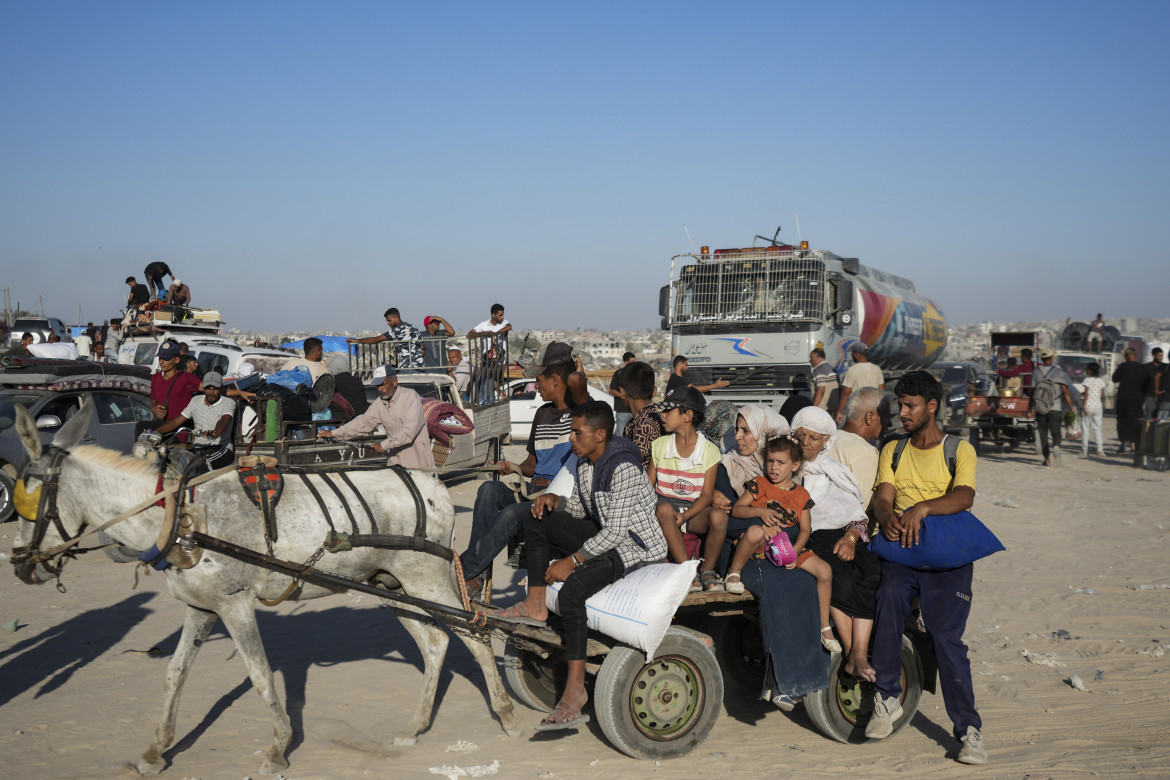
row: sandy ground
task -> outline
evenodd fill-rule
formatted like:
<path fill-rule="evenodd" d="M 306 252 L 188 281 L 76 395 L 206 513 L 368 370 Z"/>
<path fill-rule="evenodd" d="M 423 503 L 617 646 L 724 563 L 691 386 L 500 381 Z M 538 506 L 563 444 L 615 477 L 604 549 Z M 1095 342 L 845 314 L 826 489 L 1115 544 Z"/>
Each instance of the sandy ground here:
<path fill-rule="evenodd" d="M 1009 548 L 976 565 L 975 601 L 966 636 L 991 764 L 983 768 L 962 766 L 945 757 L 954 748 L 941 697 L 925 693 L 919 714 L 903 732 L 881 743 L 845 746 L 820 736 L 800 708 L 790 715 L 746 697 L 729 695 L 709 739 L 687 758 L 656 763 L 631 760 L 611 747 L 595 726 L 551 736 L 508 738 L 489 711 L 481 674 L 461 644 L 453 642 L 440 684 L 433 727 L 412 748 L 394 747 L 390 737 L 403 726 L 421 685 L 421 656 L 393 614 L 372 597 L 354 594 L 261 610 L 261 628 L 295 731 L 285 778 L 410 778 L 459 776 L 456 769 L 497 765 L 502 778 L 775 777 L 817 776 L 1046 778 L 1170 776 L 1170 570 L 1166 563 L 1170 475 L 1138 470 L 1119 458 L 1081 460 L 1078 445 L 1065 446 L 1062 467 L 1044 470 L 1029 449 L 1017 454 L 982 453 L 976 511 Z M 176 646 L 183 610 L 156 573 L 133 588 L 133 569 L 96 555 L 69 564 L 64 580 L 68 592 L 24 585 L 8 575 L 0 597 L 0 623 L 19 620 L 19 631 L 0 631 L 0 774 L 9 778 L 131 777 L 129 766 L 149 743 L 159 714 L 165 659 L 139 651 Z M 271 743 L 271 725 L 222 626 L 202 649 L 181 703 L 176 743 L 167 753 L 165 777 L 237 780 L 258 775 L 261 749 Z M 460 515 L 457 548 L 465 541 L 477 482 L 451 488 Z M 0 550 L 10 548 L 13 525 L 0 526 Z M 513 581 L 500 600 L 514 601 L 519 593 Z M 1088 692 L 1073 689 L 1065 680 L 1078 675 Z M 535 724 L 541 714 L 517 705 Z"/>

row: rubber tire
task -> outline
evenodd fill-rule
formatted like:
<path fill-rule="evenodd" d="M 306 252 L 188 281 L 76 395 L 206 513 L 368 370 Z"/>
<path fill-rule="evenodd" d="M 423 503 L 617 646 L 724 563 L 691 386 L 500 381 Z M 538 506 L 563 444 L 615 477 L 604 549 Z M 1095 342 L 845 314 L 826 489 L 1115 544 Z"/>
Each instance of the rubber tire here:
<path fill-rule="evenodd" d="M 119 544 L 104 531 L 99 531 L 97 535 L 100 544 L 111 544 L 112 546 L 103 548 L 103 552 L 112 560 L 117 563 L 137 563 L 139 551 L 133 549 Z"/>
<path fill-rule="evenodd" d="M 845 659 L 837 652 L 832 658 L 830 670 L 831 686 L 804 697 L 806 712 L 818 730 L 827 737 L 843 743 L 860 743 L 868 741 L 863 734 L 868 720 L 867 714 L 872 711 L 872 686 L 858 683 L 846 689 L 840 678 Z M 897 733 L 911 721 L 918 709 L 922 695 L 924 674 L 921 661 L 910 639 L 903 634 L 901 655 L 902 665 L 902 690 L 901 699 L 903 713 L 894 724 L 893 735 Z M 865 702 L 852 711 L 848 709 L 851 702 L 861 702 L 863 696 Z"/>
<path fill-rule="evenodd" d="M 758 620 L 749 619 L 746 615 L 734 615 L 718 619 L 715 635 L 715 653 L 722 671 L 726 688 L 758 696 L 763 689 L 764 673 L 764 655 L 763 642 Z"/>
<path fill-rule="evenodd" d="M 13 498 L 15 486 L 15 479 L 6 468 L 0 471 L 0 523 L 6 522 L 14 516 L 15 512 Z"/>
<path fill-rule="evenodd" d="M 705 636 L 689 629 L 672 626 L 667 632 L 652 663 L 646 665 L 644 652 L 624 645 L 616 646 L 606 657 L 596 678 L 593 701 L 596 720 L 613 746 L 630 757 L 642 759 L 659 759 L 674 758 L 688 754 L 705 741 L 722 711 L 724 688 L 719 666 Z M 635 709 L 640 701 L 635 695 L 663 672 L 672 672 L 672 677 L 657 684 L 665 685 L 673 678 L 675 688 L 686 688 L 683 709 L 687 712 L 674 727 L 664 734 L 652 735 L 639 727 Z"/>
<path fill-rule="evenodd" d="M 518 648 L 510 644 L 505 644 L 503 656 L 504 680 L 513 697 L 532 709 L 547 712 L 554 708 L 565 686 L 567 678 L 567 665 L 562 661 L 558 661 L 553 658 L 543 659 L 529 651 Z"/>

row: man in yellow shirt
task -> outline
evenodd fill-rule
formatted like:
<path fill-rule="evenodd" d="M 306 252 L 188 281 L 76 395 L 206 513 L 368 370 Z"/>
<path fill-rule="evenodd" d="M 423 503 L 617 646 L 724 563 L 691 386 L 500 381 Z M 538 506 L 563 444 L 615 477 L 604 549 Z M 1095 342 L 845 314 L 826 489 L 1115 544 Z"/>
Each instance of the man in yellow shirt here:
<path fill-rule="evenodd" d="M 954 727 L 954 734 L 961 744 L 956 760 L 973 765 L 987 762 L 981 731 L 981 720 L 976 710 L 967 648 L 962 639 L 971 605 L 973 565 L 938 571 L 919 570 L 888 561 L 882 561 L 882 581 L 878 588 L 872 660 L 876 672 L 874 712 L 865 730 L 866 737 L 881 739 L 890 735 L 901 713 L 900 694 L 902 629 L 913 598 L 918 595 L 938 667 L 945 707 Z M 923 520 L 930 515 L 950 515 L 970 509 L 975 497 L 976 453 L 967 441 L 958 442 L 953 471 L 944 453 L 944 433 L 938 428 L 936 414 L 943 397 L 940 383 L 926 372 L 917 371 L 906 374 L 898 383 L 899 415 L 909 439 L 894 469 L 893 458 L 897 441 L 884 446 L 879 462 L 873 512 L 885 537 L 906 547 L 917 545 Z"/>

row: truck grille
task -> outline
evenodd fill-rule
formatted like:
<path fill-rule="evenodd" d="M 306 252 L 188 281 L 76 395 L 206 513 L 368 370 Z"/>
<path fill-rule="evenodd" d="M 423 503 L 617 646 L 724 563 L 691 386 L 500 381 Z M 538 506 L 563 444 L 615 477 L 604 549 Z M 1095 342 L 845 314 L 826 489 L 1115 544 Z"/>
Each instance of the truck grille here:
<path fill-rule="evenodd" d="M 774 389 L 787 391 L 794 388 L 801 390 L 808 388 L 811 370 L 808 366 L 792 365 L 762 365 L 758 366 L 712 366 L 690 367 L 688 371 L 688 378 L 693 385 L 708 385 L 720 379 L 727 379 L 732 384 L 723 392 L 742 391 L 753 391 Z"/>

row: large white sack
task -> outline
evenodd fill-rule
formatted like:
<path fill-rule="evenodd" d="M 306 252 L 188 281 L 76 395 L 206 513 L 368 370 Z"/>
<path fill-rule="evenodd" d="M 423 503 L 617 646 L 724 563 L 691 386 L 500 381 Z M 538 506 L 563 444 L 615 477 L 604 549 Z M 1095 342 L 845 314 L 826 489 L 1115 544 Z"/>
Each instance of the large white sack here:
<path fill-rule="evenodd" d="M 648 663 L 653 660 L 655 652 L 669 626 L 678 607 L 687 596 L 699 562 L 694 559 L 681 564 L 663 563 L 649 565 L 636 570 L 601 590 L 586 601 L 588 627 L 644 651 Z M 564 582 L 548 586 L 546 593 L 546 605 L 549 610 L 559 615 L 559 594 Z"/>

